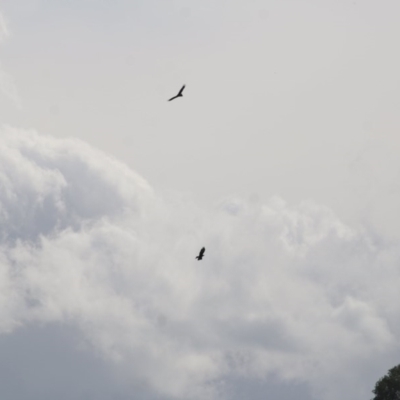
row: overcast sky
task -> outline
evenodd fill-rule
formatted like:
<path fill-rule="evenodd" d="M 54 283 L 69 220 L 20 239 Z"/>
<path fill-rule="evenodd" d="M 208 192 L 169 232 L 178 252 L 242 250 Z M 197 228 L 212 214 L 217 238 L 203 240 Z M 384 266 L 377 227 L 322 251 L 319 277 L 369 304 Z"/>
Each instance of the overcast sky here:
<path fill-rule="evenodd" d="M 375 381 L 400 361 L 400 231 L 400 115 L 400 56 L 398 50 L 400 2 L 393 0 L 145 0 L 1 0 L 0 19 L 0 383 L 8 400 L 51 399 L 240 400 L 282 399 L 287 400 L 370 400 Z M 203 244 L 207 250 L 201 263 L 193 259 Z M 167 102 L 186 83 L 183 99 Z"/>

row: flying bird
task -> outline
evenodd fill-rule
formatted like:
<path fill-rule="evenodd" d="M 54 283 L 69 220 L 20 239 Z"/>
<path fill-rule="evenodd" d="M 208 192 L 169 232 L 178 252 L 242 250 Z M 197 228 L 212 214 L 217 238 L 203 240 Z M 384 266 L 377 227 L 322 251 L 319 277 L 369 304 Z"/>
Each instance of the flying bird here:
<path fill-rule="evenodd" d="M 197 258 L 196 259 L 200 260 L 198 261 L 202 260 L 205 250 L 205 247 L 203 247 L 200 251 L 199 255 L 195 257 Z"/>
<path fill-rule="evenodd" d="M 173 100 L 179 97 L 183 97 L 182 93 L 185 87 L 185 85 L 183 85 L 179 92 L 176 96 L 173 97 L 168 100 L 169 101 Z"/>

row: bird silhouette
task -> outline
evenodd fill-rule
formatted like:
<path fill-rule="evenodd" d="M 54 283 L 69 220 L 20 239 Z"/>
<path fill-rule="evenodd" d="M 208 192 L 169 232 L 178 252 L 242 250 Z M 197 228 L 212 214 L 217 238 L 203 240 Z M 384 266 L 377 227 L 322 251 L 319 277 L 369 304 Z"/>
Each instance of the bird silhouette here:
<path fill-rule="evenodd" d="M 173 97 L 168 100 L 169 101 L 173 100 L 179 97 L 183 97 L 182 93 L 185 87 L 185 85 L 183 85 L 179 92 L 176 96 Z"/>
<path fill-rule="evenodd" d="M 203 247 L 200 251 L 198 256 L 196 256 L 196 259 L 200 260 L 198 261 L 202 260 L 205 250 L 205 247 Z"/>

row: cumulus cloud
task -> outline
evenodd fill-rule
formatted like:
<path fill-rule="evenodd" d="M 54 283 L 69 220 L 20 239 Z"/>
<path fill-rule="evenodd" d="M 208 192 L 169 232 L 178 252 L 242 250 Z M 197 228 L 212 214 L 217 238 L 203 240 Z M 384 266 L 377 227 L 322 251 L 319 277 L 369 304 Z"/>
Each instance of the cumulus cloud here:
<path fill-rule="evenodd" d="M 400 348 L 398 339 L 400 331 L 399 315 L 400 257 L 397 243 L 387 243 L 368 232 L 355 229 L 341 222 L 330 209 L 309 201 L 290 206 L 277 197 L 264 204 L 228 198 L 209 211 L 180 196 L 166 198 L 157 193 L 147 182 L 123 164 L 76 139 L 59 139 L 6 127 L 1 130 L 0 153 L 0 286 L 0 333 L 9 335 L 28 324 L 65 322 L 77 329 L 95 351 L 117 369 L 124 370 L 128 378 L 143 382 L 155 393 L 166 398 L 221 398 L 226 392 L 226 384 L 236 380 L 262 380 L 274 375 L 283 381 L 308 384 L 316 398 L 327 400 L 368 397 L 374 381 L 370 381 Z M 203 262 L 193 258 L 204 244 L 207 250 Z"/>

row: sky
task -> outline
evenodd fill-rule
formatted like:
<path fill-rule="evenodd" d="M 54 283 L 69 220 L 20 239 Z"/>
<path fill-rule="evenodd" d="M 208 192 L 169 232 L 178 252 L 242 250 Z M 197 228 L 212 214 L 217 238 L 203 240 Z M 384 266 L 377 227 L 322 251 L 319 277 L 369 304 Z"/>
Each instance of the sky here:
<path fill-rule="evenodd" d="M 299 0 L 146 0 L 2 0 L 0 7 L 0 334 L 0 382 L 8 399 L 79 399 L 210 400 L 268 399 L 299 400 L 358 400 L 371 398 L 375 382 L 400 360 L 400 249 L 399 244 L 400 162 L 399 116 L 400 60 L 398 48 L 400 4 L 396 1 Z M 202 245 L 207 249 L 201 263 L 194 259 Z M 167 102 L 186 83 L 182 98 Z"/>

